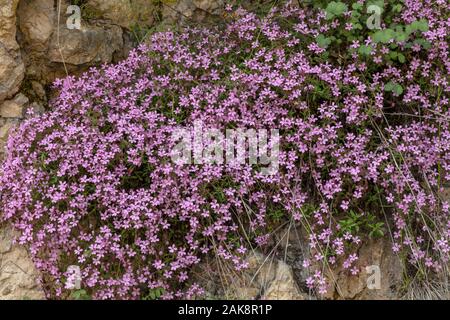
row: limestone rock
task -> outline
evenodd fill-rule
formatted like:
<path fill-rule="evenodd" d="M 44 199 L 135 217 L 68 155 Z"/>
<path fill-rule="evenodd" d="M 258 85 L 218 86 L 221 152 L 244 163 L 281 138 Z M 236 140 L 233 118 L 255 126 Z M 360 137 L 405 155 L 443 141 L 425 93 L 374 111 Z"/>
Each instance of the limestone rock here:
<path fill-rule="evenodd" d="M 18 93 L 13 100 L 9 100 L 4 102 L 3 103 L 0 107 L 0 116 L 4 118 L 22 118 L 23 116 L 23 111 L 24 107 L 28 102 L 29 101 L 27 97 L 21 93 Z"/>
<path fill-rule="evenodd" d="M 320 266 L 314 263 L 308 244 L 308 238 L 301 225 L 291 225 L 275 233 L 275 240 L 273 245 L 277 247 L 279 252 L 279 256 L 283 256 L 287 264 L 292 267 L 298 285 L 303 292 L 308 292 L 306 285 L 306 279 L 313 274 L 316 269 L 322 269 L 328 281 L 328 292 L 321 298 L 330 299 L 396 299 L 400 298 L 399 289 L 402 283 L 403 266 L 400 258 L 392 252 L 392 245 L 388 239 L 365 240 L 360 246 L 358 252 L 359 259 L 356 262 L 356 266 L 360 272 L 358 275 L 351 275 L 349 271 L 342 268 L 342 261 L 338 261 L 335 267 L 329 268 Z M 367 281 L 372 274 L 367 272 L 366 267 L 378 266 L 380 271 L 380 276 L 381 284 L 380 289 L 369 289 Z M 303 263 L 307 258 L 313 265 L 309 268 L 304 268 Z"/>
<path fill-rule="evenodd" d="M 3 100 L 12 96 L 18 91 L 20 84 L 24 76 L 24 66 L 21 60 L 19 49 L 19 47 L 16 41 L 16 11 L 19 0 L 0 0 L 0 102 Z"/>
<path fill-rule="evenodd" d="M 64 27 L 60 31 L 60 42 L 58 47 L 58 40 L 55 32 L 52 37 L 48 57 L 51 62 L 63 62 L 74 65 L 80 65 L 90 63 L 104 63 L 111 62 L 113 57 L 114 52 L 120 50 L 123 44 L 122 33 L 122 29 L 117 26 L 107 26 L 103 27 L 97 26 L 84 27 L 80 30 L 70 30 Z"/>
<path fill-rule="evenodd" d="M 391 246 L 389 241 L 385 239 L 379 239 L 375 240 L 371 240 L 360 247 L 359 252 L 359 258 L 356 263 L 356 267 L 360 270 L 359 274 L 355 276 L 350 275 L 347 271 L 340 267 L 330 270 L 326 274 L 327 278 L 335 285 L 330 287 L 331 291 L 327 293 L 326 298 L 369 300 L 387 299 L 387 300 L 400 298 L 398 289 L 400 288 L 402 281 L 402 277 L 403 267 L 399 257 L 392 252 Z M 368 285 L 368 279 L 371 274 L 367 273 L 366 267 L 372 266 L 379 267 L 380 275 L 380 288 L 370 288 Z"/>
<path fill-rule="evenodd" d="M 216 273 L 222 268 L 212 264 L 205 264 L 201 269 L 199 273 L 198 282 L 207 292 L 205 296 L 215 298 L 252 300 L 256 299 L 277 300 L 303 300 L 308 296 L 302 293 L 297 286 L 293 272 L 291 267 L 282 261 L 262 254 L 258 252 L 254 252 L 249 254 L 246 260 L 248 267 L 241 272 L 237 273 L 231 269 L 227 272 L 219 275 Z M 220 283 L 216 280 L 220 279 Z"/>
<path fill-rule="evenodd" d="M 86 15 L 96 15 L 100 18 L 109 20 L 113 23 L 127 29 L 131 29 L 136 24 L 141 24 L 149 26 L 153 24 L 156 11 L 156 7 L 151 1 L 145 0 L 136 0 L 132 1 L 126 0 L 111 0 L 107 1 L 101 0 L 89 0 L 85 6 L 80 9 L 87 11 Z"/>
<path fill-rule="evenodd" d="M 14 122 L 8 121 L 6 121 L 0 125 L 0 141 L 6 139 L 9 131 L 14 125 Z"/>
<path fill-rule="evenodd" d="M 247 257 L 248 268 L 247 272 L 250 278 L 251 282 L 256 282 L 259 287 L 265 287 L 269 283 L 275 279 L 276 273 L 276 266 L 277 262 L 275 262 L 262 254 L 257 252 L 253 252 Z"/>
<path fill-rule="evenodd" d="M 56 16 L 56 14 L 53 0 L 24 0 L 19 3 L 18 13 L 19 27 L 25 41 L 29 44 L 33 51 L 44 52 L 46 51 L 48 42 L 54 30 L 54 23 Z"/>
<path fill-rule="evenodd" d="M 192 1 L 193 0 L 183 0 L 175 3 L 171 3 L 163 5 L 162 10 L 162 15 L 164 20 L 170 23 L 181 21 L 183 21 L 186 19 L 190 19 L 193 15 L 195 8 L 196 8 Z"/>
<path fill-rule="evenodd" d="M 278 261 L 275 273 L 275 278 L 270 282 L 268 287 L 265 291 L 262 299 L 267 300 L 305 300 L 305 295 L 300 293 L 293 274 L 292 268 L 282 261 Z"/>
<path fill-rule="evenodd" d="M 19 0 L 0 0 L 0 41 L 7 50 L 15 50 L 19 48 L 16 39 L 16 11 Z"/>
<path fill-rule="evenodd" d="M 198 22 L 205 21 L 208 17 L 220 15 L 223 11 L 224 7 L 224 0 L 180 0 L 173 3 L 164 4 L 162 8 L 162 16 L 164 20 L 170 23 L 174 23 L 183 22 L 187 20 L 192 20 Z"/>
<path fill-rule="evenodd" d="M 196 7 L 197 8 L 205 11 L 212 14 L 218 14 L 220 11 L 224 6 L 224 1 L 222 0 L 193 0 L 193 3 Z"/>
<path fill-rule="evenodd" d="M 15 94 L 18 90 L 21 83 L 24 77 L 25 68 L 23 63 L 20 58 L 15 57 L 15 56 L 6 50 L 5 46 L 3 46 L 0 38 L 0 101 L 10 97 Z"/>
<path fill-rule="evenodd" d="M 15 234 L 9 226 L 4 228 L 0 229 L 0 300 L 9 300 L 13 299 L 17 300 L 24 299 L 44 299 L 44 294 L 39 282 L 39 276 L 25 248 L 13 244 L 12 240 Z"/>
<path fill-rule="evenodd" d="M 68 0 L 61 1 L 61 7 L 59 11 L 53 0 L 21 0 L 17 10 L 19 31 L 18 38 L 26 67 L 26 76 L 35 91 L 30 97 L 36 96 L 40 101 L 46 101 L 46 94 L 42 92 L 41 87 L 52 82 L 57 78 L 66 76 L 66 69 L 69 74 L 78 75 L 85 71 L 91 66 L 112 62 L 114 56 L 123 50 L 123 32 L 121 27 L 114 22 L 86 18 L 87 12 L 86 2 L 81 6 L 82 14 L 81 29 L 68 29 L 66 23 L 69 16 L 66 12 L 67 7 L 71 4 Z M 112 1 L 102 1 L 104 6 Z M 58 20 L 58 12 L 60 12 L 60 16 Z M 41 84 L 40 88 L 37 83 Z"/>
<path fill-rule="evenodd" d="M 32 80 L 31 83 L 32 89 L 36 96 L 40 99 L 45 101 L 46 99 L 46 92 L 43 86 L 40 82 Z"/>

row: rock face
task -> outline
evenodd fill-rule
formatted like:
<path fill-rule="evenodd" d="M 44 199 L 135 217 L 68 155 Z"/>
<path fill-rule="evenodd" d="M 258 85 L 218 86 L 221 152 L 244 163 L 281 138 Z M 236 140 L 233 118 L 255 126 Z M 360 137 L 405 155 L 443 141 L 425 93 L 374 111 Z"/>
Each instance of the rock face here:
<path fill-rule="evenodd" d="M 18 44 L 16 41 L 16 11 L 19 0 L 0 0 L 0 102 L 5 99 L 14 95 L 19 89 L 20 84 L 24 77 L 24 73 L 25 69 L 21 57 Z"/>
<path fill-rule="evenodd" d="M 49 49 L 47 56 L 50 62 L 64 63 L 73 65 L 96 64 L 108 62 L 112 61 L 114 52 L 120 50 L 123 44 L 122 33 L 122 29 L 117 26 L 91 26 L 78 30 L 70 30 L 65 28 L 60 31 L 60 42 L 58 43 L 56 32 L 51 39 Z"/>
<path fill-rule="evenodd" d="M 277 263 L 273 279 L 269 282 L 267 287 L 264 292 L 262 299 L 265 300 L 303 300 L 307 297 L 305 294 L 301 294 L 294 278 L 294 275 L 291 267 L 284 262 L 280 260 Z"/>
<path fill-rule="evenodd" d="M 321 298 L 328 299 L 398 299 L 402 296 L 399 292 L 402 282 L 403 266 L 399 257 L 392 252 L 390 240 L 382 239 L 364 241 L 361 245 L 358 251 L 358 258 L 356 265 L 359 271 L 359 275 L 351 275 L 349 271 L 342 268 L 342 261 L 338 261 L 335 267 L 328 267 L 324 268 L 314 265 L 309 268 L 303 267 L 303 262 L 306 258 L 311 261 L 310 252 L 307 238 L 302 230 L 301 226 L 290 226 L 276 234 L 275 241 L 278 245 L 279 256 L 285 257 L 287 264 L 292 267 L 298 285 L 304 292 L 308 292 L 306 285 L 306 279 L 318 268 L 322 269 L 328 283 L 328 292 Z M 375 273 L 378 267 L 380 278 L 380 284 L 379 288 L 374 288 L 371 278 Z M 370 270 L 366 269 L 368 266 Z"/>
<path fill-rule="evenodd" d="M 29 101 L 27 97 L 23 93 L 18 93 L 13 99 L 0 102 L 0 163 L 4 156 L 4 147 L 6 144 L 8 134 L 11 128 L 20 121 L 23 117 Z"/>
<path fill-rule="evenodd" d="M 27 97 L 21 93 L 18 93 L 13 100 L 6 101 L 1 105 L 0 106 L 0 116 L 4 118 L 22 118 L 23 116 L 23 111 L 25 106 L 28 102 L 29 101 Z"/>
<path fill-rule="evenodd" d="M 282 261 L 265 256 L 258 252 L 253 252 L 247 258 L 248 268 L 244 271 L 238 274 L 231 271 L 219 276 L 216 271 L 222 269 L 213 267 L 214 271 L 209 270 L 201 270 L 199 273 L 199 281 L 206 290 L 206 297 L 228 299 L 237 299 L 252 300 L 256 299 L 269 300 L 302 300 L 307 299 L 307 295 L 301 292 L 296 283 L 291 267 Z M 212 264 L 207 264 L 206 268 L 210 268 Z M 207 275 L 211 272 L 210 276 Z"/>
<path fill-rule="evenodd" d="M 327 295 L 329 298 L 346 299 L 378 300 L 380 299 L 387 300 L 400 298 L 399 290 L 402 283 L 402 277 L 403 267 L 399 258 L 392 252 L 390 242 L 382 238 L 377 240 L 372 240 L 362 245 L 359 251 L 359 258 L 356 265 L 361 272 L 356 276 L 352 276 L 341 268 L 328 271 L 328 277 L 335 280 L 335 284 Z M 372 281 L 368 281 L 370 276 L 375 275 L 377 267 L 380 272 L 380 286 L 377 288 Z M 373 271 L 365 269 L 372 267 Z"/>
<path fill-rule="evenodd" d="M 89 21 L 82 19 L 81 29 L 68 29 L 66 23 L 69 16 L 66 12 L 69 2 L 63 0 L 60 11 L 54 4 L 54 0 L 21 0 L 18 9 L 18 18 L 20 33 L 20 43 L 24 50 L 24 58 L 26 65 L 26 76 L 31 81 L 38 82 L 44 85 L 51 83 L 55 78 L 65 76 L 67 71 L 73 74 L 78 74 L 92 66 L 111 62 L 115 53 L 123 49 L 123 34 L 121 26 L 101 21 Z M 62 13 L 58 22 L 58 12 Z"/>
<path fill-rule="evenodd" d="M 53 0 L 22 0 L 20 3 L 18 12 L 19 20 L 19 27 L 22 37 L 22 41 L 28 44 L 35 52 L 45 52 L 46 50 L 51 36 L 54 31 L 54 23 L 56 16 Z"/>
<path fill-rule="evenodd" d="M 39 276 L 35 269 L 33 264 L 28 255 L 26 249 L 12 243 L 13 231 L 9 228 L 0 229 L 0 300 L 5 300 L 40 299 L 44 299 L 44 294 L 39 282 Z"/>
<path fill-rule="evenodd" d="M 111 23 L 130 30 L 134 25 L 138 24 L 150 26 L 154 23 L 157 8 L 152 1 L 142 0 L 136 0 L 132 1 L 126 0 L 111 0 L 107 1 L 103 0 L 89 0 L 84 7 L 84 9 L 92 14 L 107 20 L 111 21 Z"/>
<path fill-rule="evenodd" d="M 198 22 L 207 20 L 215 16 L 219 16 L 223 12 L 224 8 L 224 0 L 182 0 L 180 1 L 169 1 L 163 2 L 162 11 L 162 16 L 165 21 L 172 23 L 180 21 L 183 22 L 190 20 Z"/>

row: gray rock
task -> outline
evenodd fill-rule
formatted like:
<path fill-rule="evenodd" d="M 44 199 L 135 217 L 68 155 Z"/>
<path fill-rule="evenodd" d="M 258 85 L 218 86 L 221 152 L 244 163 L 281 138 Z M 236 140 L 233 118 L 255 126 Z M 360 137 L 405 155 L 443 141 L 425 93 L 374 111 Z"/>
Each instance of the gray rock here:
<path fill-rule="evenodd" d="M 270 282 L 268 287 L 265 291 L 262 299 L 267 300 L 304 300 L 307 295 L 300 293 L 293 274 L 292 268 L 282 261 L 278 261 L 277 266 L 275 273 L 275 278 Z"/>
<path fill-rule="evenodd" d="M 95 17 L 109 20 L 113 24 L 115 24 L 127 29 L 131 29 L 135 24 L 149 26 L 153 24 L 155 15 L 157 9 L 152 1 L 144 0 L 136 0 L 132 1 L 126 0 L 111 0 L 107 1 L 103 0 L 89 0 L 82 10 L 87 11 L 87 15 L 97 16 Z"/>
<path fill-rule="evenodd" d="M 17 92 L 24 77 L 24 73 L 25 69 L 20 56 L 19 47 L 16 41 L 16 11 L 18 3 L 18 0 L 2 0 L 0 6 L 0 102 L 5 99 L 13 96 Z"/>
<path fill-rule="evenodd" d="M 17 58 L 12 54 L 6 50 L 5 45 L 4 47 L 0 41 L 0 101 L 1 101 L 14 95 L 19 89 L 21 83 L 24 77 L 25 68 L 23 63 L 20 58 Z"/>
<path fill-rule="evenodd" d="M 7 122 L 0 126 L 0 143 L 3 139 L 4 140 L 7 138 L 9 130 L 14 126 L 15 122 L 11 121 L 7 121 Z"/>
<path fill-rule="evenodd" d="M 262 293 L 262 299 L 267 300 L 301 300 L 305 299 L 305 295 L 300 292 L 295 280 L 292 268 L 283 261 L 265 256 L 259 253 L 252 253 L 247 259 L 249 266 L 245 272 L 251 283 L 256 283 Z"/>
<path fill-rule="evenodd" d="M 25 299 L 23 298 L 36 299 L 44 299 L 44 293 L 39 282 L 39 275 L 35 268 L 33 263 L 29 257 L 26 249 L 18 245 L 13 245 L 12 240 L 15 234 L 10 227 L 0 228 L 0 300 Z"/>
<path fill-rule="evenodd" d="M 222 273 L 223 264 L 219 266 L 214 263 L 206 263 L 201 266 L 196 280 L 206 291 L 205 296 L 211 298 L 252 300 L 256 299 L 277 300 L 302 300 L 307 298 L 307 295 L 301 292 L 296 283 L 293 272 L 291 267 L 282 261 L 274 258 L 266 256 L 258 252 L 254 252 L 249 254 L 246 260 L 248 264 L 248 268 L 238 273 L 232 271 L 232 267 L 229 268 L 225 267 L 229 272 Z"/>
<path fill-rule="evenodd" d="M 212 16 L 216 16 L 220 15 L 223 11 L 224 7 L 224 0 L 181 0 L 173 3 L 164 4 L 161 12 L 164 21 L 170 23 L 182 23 L 188 20 L 192 20 L 198 22 L 205 21 L 208 17 Z"/>
<path fill-rule="evenodd" d="M 16 41 L 16 11 L 19 0 L 1 0 L 0 5 L 0 41 L 5 48 L 9 51 L 13 50 L 17 50 L 19 47 Z"/>
<path fill-rule="evenodd" d="M 61 26 L 60 35 L 60 39 L 59 46 L 56 32 L 52 37 L 48 54 L 48 59 L 52 62 L 64 63 L 75 65 L 106 63 L 112 61 L 114 52 L 119 50 L 123 47 L 122 30 L 119 26 L 91 26 L 84 27 L 80 30 L 70 30 Z"/>
<path fill-rule="evenodd" d="M 46 94 L 45 90 L 43 86 L 40 82 L 32 80 L 31 83 L 32 88 L 34 93 L 35 93 L 38 98 L 44 101 L 46 100 Z"/>
<path fill-rule="evenodd" d="M 222 0 L 193 0 L 193 4 L 199 9 L 203 10 L 211 14 L 219 14 L 222 8 L 223 10 L 224 6 L 224 1 Z"/>
<path fill-rule="evenodd" d="M 399 290 L 402 284 L 402 280 L 403 266 L 399 257 L 392 252 L 390 240 L 382 239 L 372 240 L 361 245 L 358 254 L 359 257 L 356 263 L 356 267 L 360 270 L 359 274 L 354 276 L 342 268 L 342 263 L 337 264 L 340 266 L 332 269 L 328 269 L 325 274 L 330 283 L 329 290 L 324 298 L 343 299 L 370 300 L 388 300 L 399 299 L 401 296 Z M 365 267 L 378 266 L 380 271 L 380 288 L 370 288 L 367 282 L 369 275 Z"/>
<path fill-rule="evenodd" d="M 4 118 L 22 118 L 23 116 L 23 111 L 25 106 L 29 101 L 27 97 L 21 93 L 18 93 L 14 98 L 14 99 L 3 102 L 4 103 L 0 105 L 0 116 Z"/>

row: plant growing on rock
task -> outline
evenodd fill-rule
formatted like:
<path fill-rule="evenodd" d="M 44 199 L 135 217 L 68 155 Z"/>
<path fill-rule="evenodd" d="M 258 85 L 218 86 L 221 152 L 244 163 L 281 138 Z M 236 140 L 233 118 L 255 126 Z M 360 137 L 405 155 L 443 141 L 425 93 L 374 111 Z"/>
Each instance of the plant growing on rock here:
<path fill-rule="evenodd" d="M 387 229 L 392 227 L 393 251 L 403 251 L 419 272 L 438 271 L 449 261 L 449 202 L 439 197 L 441 189 L 450 183 L 450 137 L 448 99 L 448 23 L 443 14 L 447 10 L 445 1 L 405 1 L 398 13 L 400 1 L 388 1 L 385 6 L 384 31 L 361 29 L 364 17 L 360 6 L 335 1 L 332 7 L 293 6 L 275 7 L 263 18 L 238 8 L 225 30 L 188 28 L 180 32 L 158 32 L 123 62 L 94 69 L 81 76 L 58 80 L 54 86 L 60 92 L 47 114 L 30 118 L 15 129 L 8 142 L 7 158 L 2 168 L 0 182 L 2 220 L 12 223 L 21 234 L 18 241 L 29 246 L 37 267 L 53 286 L 47 292 L 49 296 L 65 297 L 66 267 L 73 264 L 81 266 L 83 290 L 94 298 L 146 299 L 191 297 L 201 294 L 201 288 L 189 278 L 189 270 L 207 254 L 214 254 L 231 263 L 238 270 L 246 267 L 244 256 L 248 245 L 266 246 L 270 235 L 270 225 L 286 218 L 302 225 L 308 231 L 313 263 L 326 266 L 341 263 L 351 274 L 356 274 L 357 247 L 368 236 L 387 236 Z M 182 165 L 171 162 L 170 155 L 176 142 L 170 137 L 178 125 L 189 126 L 198 120 L 213 128 L 280 129 L 281 146 L 278 173 L 269 176 L 261 175 L 253 165 Z M 306 283 L 323 294 L 327 280 L 318 269 Z"/>

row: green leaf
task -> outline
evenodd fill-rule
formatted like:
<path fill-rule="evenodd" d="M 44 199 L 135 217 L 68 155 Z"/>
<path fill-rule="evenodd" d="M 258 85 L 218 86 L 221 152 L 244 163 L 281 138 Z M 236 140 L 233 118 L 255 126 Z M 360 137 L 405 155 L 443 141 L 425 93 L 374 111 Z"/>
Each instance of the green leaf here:
<path fill-rule="evenodd" d="M 409 35 L 408 36 L 413 32 L 414 32 L 414 31 L 411 25 L 407 25 L 405 28 L 405 32 Z"/>
<path fill-rule="evenodd" d="M 316 40 L 318 45 L 322 48 L 327 48 L 331 43 L 331 38 L 328 38 L 321 34 L 316 38 Z"/>
<path fill-rule="evenodd" d="M 397 12 L 397 13 L 401 12 L 402 8 L 402 5 L 401 4 L 397 4 L 393 6 L 392 9 L 393 12 Z"/>
<path fill-rule="evenodd" d="M 356 20 L 361 17 L 361 13 L 360 13 L 357 11 L 352 11 L 352 15 L 351 13 L 352 18 L 355 18 Z"/>
<path fill-rule="evenodd" d="M 395 84 L 393 91 L 397 96 L 401 95 L 403 92 L 403 87 L 399 84 Z"/>
<path fill-rule="evenodd" d="M 412 22 L 410 25 L 412 30 L 415 31 L 420 31 L 424 32 L 428 31 L 429 27 L 428 26 L 428 21 L 425 19 L 420 19 L 420 20 Z"/>
<path fill-rule="evenodd" d="M 408 35 L 407 33 L 402 31 L 397 31 L 399 32 L 396 32 L 395 36 L 395 40 L 398 42 L 404 42 L 408 39 Z"/>
<path fill-rule="evenodd" d="M 399 84 L 395 83 L 391 81 L 389 81 L 389 82 L 385 84 L 384 90 L 388 92 L 392 92 L 396 95 L 398 96 L 402 94 L 403 92 L 403 87 Z"/>
<path fill-rule="evenodd" d="M 404 55 L 400 53 L 399 52 L 397 59 L 398 57 L 398 61 L 401 63 L 405 63 L 406 60 Z"/>
<path fill-rule="evenodd" d="M 396 51 L 392 51 L 389 53 L 389 57 L 392 59 L 397 59 L 398 54 L 397 53 Z"/>
<path fill-rule="evenodd" d="M 348 8 L 346 4 L 342 2 L 338 2 L 332 1 L 327 6 L 325 10 L 326 12 L 326 19 L 331 20 L 329 19 L 333 19 L 335 16 L 339 16 L 346 12 Z"/>
<path fill-rule="evenodd" d="M 382 43 L 387 43 L 392 39 L 394 39 L 396 34 L 394 30 L 390 29 L 386 29 L 384 30 L 380 30 L 376 32 L 371 36 L 373 41 L 377 43 L 381 42 Z"/>
<path fill-rule="evenodd" d="M 163 288 L 153 288 L 155 289 L 150 289 L 148 293 L 144 298 L 144 300 L 155 300 L 160 298 L 164 293 L 165 292 Z"/>
<path fill-rule="evenodd" d="M 427 32 L 429 30 L 428 21 L 425 19 L 420 19 L 418 22 L 418 30 L 422 32 Z"/>
<path fill-rule="evenodd" d="M 372 48 L 370 46 L 362 45 L 361 45 L 358 50 L 358 53 L 364 55 L 370 55 L 371 51 L 372 53 Z"/>
<path fill-rule="evenodd" d="M 373 229 L 375 230 L 370 231 L 369 236 L 371 238 L 377 238 L 382 237 L 384 236 L 384 232 L 383 231 L 378 229 Z"/>
<path fill-rule="evenodd" d="M 384 89 L 385 91 L 389 91 L 388 92 L 393 90 L 395 84 L 391 81 L 389 81 L 389 82 L 385 84 Z"/>
<path fill-rule="evenodd" d="M 420 38 L 414 41 L 414 44 L 418 44 L 422 46 L 425 49 L 429 49 L 431 47 L 431 43 L 428 41 L 424 39 Z"/>
<path fill-rule="evenodd" d="M 355 10 L 361 10 L 363 8 L 363 4 L 357 2 L 352 4 L 352 9 Z"/>
<path fill-rule="evenodd" d="M 353 29 L 358 30 L 356 29 L 363 30 L 363 28 L 361 24 L 360 23 L 357 23 L 353 24 Z"/>
<path fill-rule="evenodd" d="M 71 298 L 75 300 L 90 300 L 91 298 L 84 289 L 79 289 L 81 290 L 76 290 L 71 293 Z"/>

